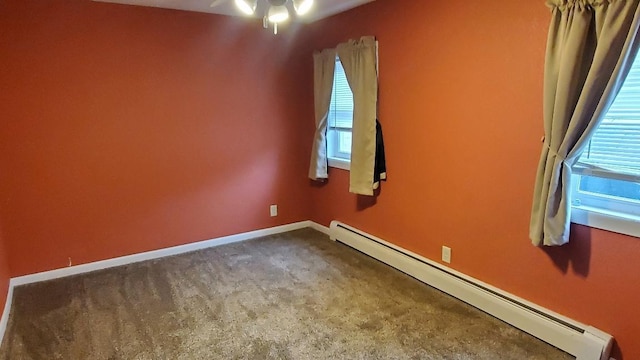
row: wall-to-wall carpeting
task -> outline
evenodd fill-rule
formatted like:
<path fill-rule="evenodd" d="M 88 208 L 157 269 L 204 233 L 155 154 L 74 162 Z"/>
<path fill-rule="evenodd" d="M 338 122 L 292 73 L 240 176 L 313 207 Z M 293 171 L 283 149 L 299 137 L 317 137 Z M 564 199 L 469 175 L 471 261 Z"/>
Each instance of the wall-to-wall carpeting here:
<path fill-rule="evenodd" d="M 329 241 L 325 235 L 310 229 L 297 231 L 191 253 L 17 288 L 9 328 L 1 349 L 2 358 L 28 360 L 49 359 L 348 359 L 570 359 L 569 355 L 379 262 L 343 245 Z"/>

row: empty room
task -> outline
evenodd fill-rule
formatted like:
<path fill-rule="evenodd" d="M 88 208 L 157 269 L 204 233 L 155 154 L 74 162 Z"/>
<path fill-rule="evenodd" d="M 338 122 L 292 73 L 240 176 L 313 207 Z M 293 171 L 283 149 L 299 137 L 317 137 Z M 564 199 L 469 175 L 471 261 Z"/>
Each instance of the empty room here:
<path fill-rule="evenodd" d="M 0 0 L 0 310 L 0 359 L 537 359 L 640 360 L 640 287 L 640 55 L 640 0 L 4 0 Z"/>

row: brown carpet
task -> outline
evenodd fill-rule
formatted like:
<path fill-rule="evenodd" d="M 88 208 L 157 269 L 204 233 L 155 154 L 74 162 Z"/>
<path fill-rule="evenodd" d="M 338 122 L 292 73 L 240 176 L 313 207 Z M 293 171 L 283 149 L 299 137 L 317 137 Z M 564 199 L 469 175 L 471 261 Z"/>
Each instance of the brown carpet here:
<path fill-rule="evenodd" d="M 326 236 L 311 229 L 297 231 L 156 260 L 16 288 L 9 326 L 0 350 L 1 359 L 335 359 L 571 359 L 569 355 L 414 279 L 341 244 L 329 241 Z"/>

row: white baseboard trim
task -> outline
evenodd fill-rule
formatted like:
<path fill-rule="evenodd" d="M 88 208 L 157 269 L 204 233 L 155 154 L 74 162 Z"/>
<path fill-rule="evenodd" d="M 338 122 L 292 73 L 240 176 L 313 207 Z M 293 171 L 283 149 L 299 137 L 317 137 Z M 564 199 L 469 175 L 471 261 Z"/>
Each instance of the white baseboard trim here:
<path fill-rule="evenodd" d="M 574 356 L 579 360 L 608 360 L 613 340 L 612 336 L 595 328 L 580 323 L 459 272 L 343 223 L 332 221 L 330 228 L 330 237 L 366 254 L 403 272 L 427 284 L 467 303 L 544 341 Z"/>
<path fill-rule="evenodd" d="M 109 259 L 63 268 L 32 274 L 16 277 L 10 279 L 7 297 L 0 322 L 0 343 L 2 342 L 8 323 L 9 316 L 13 300 L 14 287 L 39 282 L 115 267 L 194 251 L 253 239 L 265 236 L 296 230 L 309 227 L 328 235 L 330 228 L 308 220 L 289 224 L 231 235 L 172 247 L 140 253 Z"/>
<path fill-rule="evenodd" d="M 14 287 L 10 282 L 8 288 L 7 298 L 6 299 L 5 304 L 0 321 L 0 345 L 2 342 L 6 329 L 7 329 L 9 317 L 12 305 L 13 299 L 13 295 Z"/>
<path fill-rule="evenodd" d="M 243 241 L 259 237 L 271 235 L 313 226 L 312 221 L 302 221 L 295 223 L 289 224 L 231 235 L 177 246 L 150 251 L 104 260 L 63 268 L 32 274 L 17 277 L 11 279 L 12 284 L 16 286 L 50 280 L 124 265 L 185 253 L 207 248 Z"/>
<path fill-rule="evenodd" d="M 330 235 L 330 228 L 312 221 L 309 221 L 309 227 L 310 227 L 315 230 L 323 233 L 327 235 Z"/>

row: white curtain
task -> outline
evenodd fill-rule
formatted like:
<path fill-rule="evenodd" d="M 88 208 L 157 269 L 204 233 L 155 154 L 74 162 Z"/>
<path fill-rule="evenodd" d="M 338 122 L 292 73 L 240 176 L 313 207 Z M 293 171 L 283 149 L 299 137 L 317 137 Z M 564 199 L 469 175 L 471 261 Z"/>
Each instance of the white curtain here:
<path fill-rule="evenodd" d="M 376 42 L 374 37 L 363 37 L 359 40 L 354 40 L 338 45 L 337 52 L 346 74 L 347 80 L 352 91 L 354 99 L 354 113 L 352 133 L 352 148 L 350 170 L 350 192 L 363 195 L 373 195 L 374 187 L 374 172 L 376 153 L 376 125 L 378 90 Z"/>
<path fill-rule="evenodd" d="M 336 49 L 327 49 L 320 52 L 314 52 L 314 84 L 315 118 L 316 128 L 310 162 L 309 177 L 313 180 L 325 179 L 328 177 L 327 166 L 327 149 L 326 136 L 329 110 L 332 93 L 336 56 Z"/>

